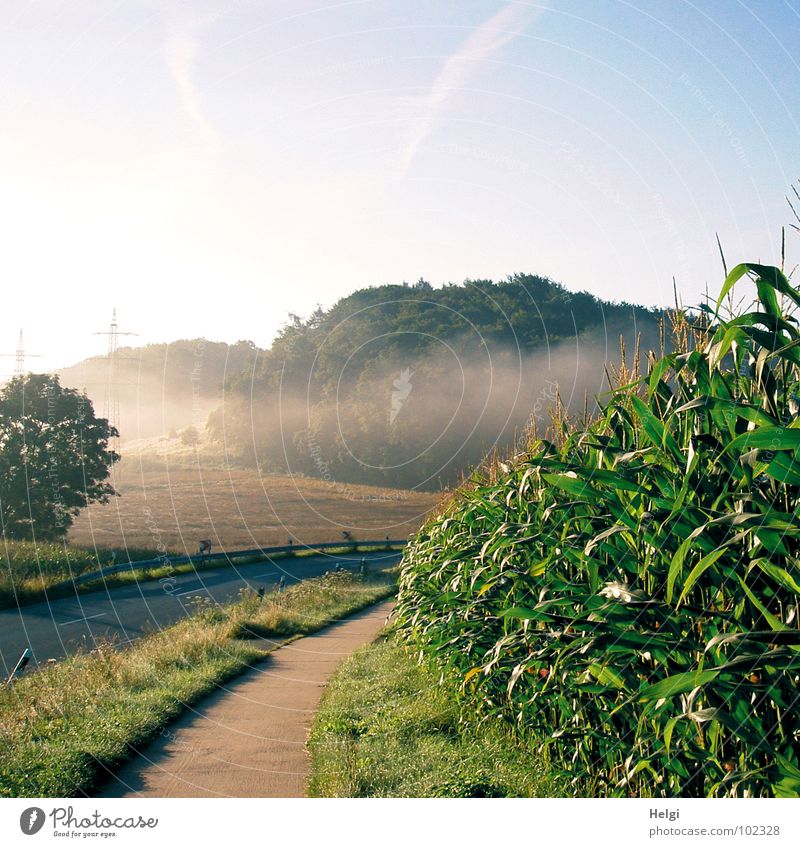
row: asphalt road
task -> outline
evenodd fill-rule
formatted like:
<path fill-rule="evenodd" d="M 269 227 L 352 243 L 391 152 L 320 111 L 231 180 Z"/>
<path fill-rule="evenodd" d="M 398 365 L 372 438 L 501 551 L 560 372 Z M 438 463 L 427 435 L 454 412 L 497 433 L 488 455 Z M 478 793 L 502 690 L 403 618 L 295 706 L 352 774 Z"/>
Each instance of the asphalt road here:
<path fill-rule="evenodd" d="M 239 591 L 247 587 L 275 590 L 281 577 L 285 575 L 287 587 L 300 580 L 321 575 L 339 565 L 356 570 L 363 556 L 372 570 L 388 567 L 399 562 L 401 552 L 392 552 L 339 554 L 277 559 L 239 566 L 228 565 L 195 573 L 177 575 L 168 581 L 152 580 L 129 586 L 8 610 L 0 611 L 0 673 L 6 678 L 27 646 L 32 650 L 31 666 L 52 659 L 60 659 L 80 648 L 92 649 L 98 641 L 111 639 L 122 647 L 149 632 L 168 626 L 191 613 L 195 596 L 209 597 L 220 605 L 237 599 Z"/>

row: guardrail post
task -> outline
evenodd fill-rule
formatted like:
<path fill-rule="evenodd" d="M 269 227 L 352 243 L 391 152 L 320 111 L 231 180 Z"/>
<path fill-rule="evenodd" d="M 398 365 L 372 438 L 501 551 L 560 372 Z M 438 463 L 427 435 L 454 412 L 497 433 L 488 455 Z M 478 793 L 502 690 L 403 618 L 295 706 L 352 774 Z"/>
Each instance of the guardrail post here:
<path fill-rule="evenodd" d="M 22 672 L 29 662 L 31 657 L 30 649 L 26 647 L 5 683 L 7 688 L 17 676 L 22 673 Z"/>

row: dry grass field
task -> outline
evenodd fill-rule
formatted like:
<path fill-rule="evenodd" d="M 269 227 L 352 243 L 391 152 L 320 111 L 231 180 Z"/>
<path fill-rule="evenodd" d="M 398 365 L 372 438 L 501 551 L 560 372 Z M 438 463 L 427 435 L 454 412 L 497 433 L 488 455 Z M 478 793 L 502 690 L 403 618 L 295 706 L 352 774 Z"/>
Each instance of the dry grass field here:
<path fill-rule="evenodd" d="M 308 478 L 258 474 L 256 470 L 227 470 L 184 465 L 180 467 L 141 465 L 134 460 L 121 463 L 116 485 L 121 496 L 104 505 L 94 504 L 79 515 L 68 537 L 71 545 L 108 548 L 143 547 L 182 553 L 195 553 L 199 539 L 211 539 L 215 550 L 286 544 L 289 536 L 302 543 L 340 540 L 343 531 L 349 531 L 356 540 L 376 540 L 404 538 L 420 526 L 427 512 L 436 505 L 441 495 L 347 484 Z"/>

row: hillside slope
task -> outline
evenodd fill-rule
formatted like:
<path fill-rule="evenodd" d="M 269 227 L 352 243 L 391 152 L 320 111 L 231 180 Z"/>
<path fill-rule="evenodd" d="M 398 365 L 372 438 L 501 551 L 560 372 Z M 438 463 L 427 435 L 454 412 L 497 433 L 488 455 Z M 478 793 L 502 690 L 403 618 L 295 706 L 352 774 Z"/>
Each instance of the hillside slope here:
<path fill-rule="evenodd" d="M 577 411 L 607 388 L 606 369 L 618 361 L 621 337 L 630 351 L 640 335 L 647 347 L 658 345 L 660 312 L 625 303 L 611 303 L 536 275 L 518 274 L 501 281 L 477 280 L 435 288 L 423 280 L 413 285 L 384 285 L 359 290 L 304 319 L 293 315 L 266 351 L 247 341 L 231 345 L 199 339 L 120 349 L 114 374 L 108 357 L 96 357 L 60 370 L 62 384 L 86 390 L 100 415 L 106 413 L 114 384 L 119 401 L 119 430 L 129 456 L 198 446 L 204 457 L 217 464 L 255 467 L 268 472 L 300 474 L 329 481 L 432 490 L 453 483 L 495 447 L 505 451 L 533 417 L 543 420 L 559 395 L 569 410 Z"/>
<path fill-rule="evenodd" d="M 241 341 L 233 345 L 197 338 L 137 347 L 119 348 L 114 374 L 108 356 L 97 356 L 58 370 L 62 385 L 86 391 L 98 414 L 104 414 L 114 384 L 119 401 L 119 429 L 122 442 L 157 437 L 191 426 L 203 429 L 209 412 L 219 404 L 225 379 L 231 374 L 238 373 L 256 353 L 257 348 L 251 342 Z"/>
<path fill-rule="evenodd" d="M 544 277 L 519 274 L 500 282 L 477 280 L 435 289 L 423 280 L 414 285 L 387 285 L 360 290 L 304 320 L 296 318 L 278 335 L 271 349 L 253 358 L 251 365 L 230 381 L 225 405 L 211 416 L 212 431 L 240 461 L 276 471 L 299 471 L 311 475 L 372 484 L 434 489 L 455 480 L 495 446 L 507 448 L 532 415 L 544 417 L 558 394 L 575 411 L 606 388 L 606 366 L 618 358 L 621 335 L 631 349 L 640 333 L 649 346 L 657 346 L 659 313 L 629 304 L 608 303 L 585 292 L 573 292 Z"/>

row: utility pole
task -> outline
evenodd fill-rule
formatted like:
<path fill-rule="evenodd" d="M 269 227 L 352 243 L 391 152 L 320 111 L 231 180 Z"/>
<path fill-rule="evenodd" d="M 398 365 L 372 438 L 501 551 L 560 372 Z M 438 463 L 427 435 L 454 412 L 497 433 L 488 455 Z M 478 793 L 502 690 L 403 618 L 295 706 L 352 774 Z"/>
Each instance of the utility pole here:
<path fill-rule="evenodd" d="M 116 307 L 112 312 L 112 318 L 108 335 L 108 349 L 107 353 L 108 365 L 108 371 L 106 391 L 104 400 L 103 417 L 107 418 L 111 426 L 119 427 L 119 401 L 117 356 L 119 343 L 119 329 L 117 320 Z"/>

